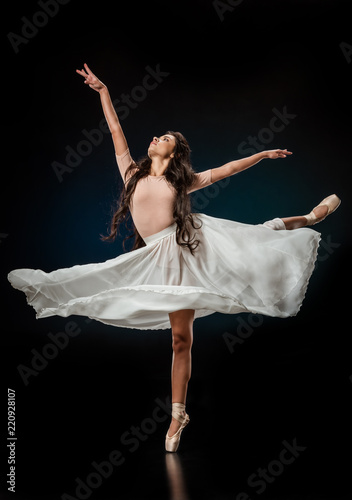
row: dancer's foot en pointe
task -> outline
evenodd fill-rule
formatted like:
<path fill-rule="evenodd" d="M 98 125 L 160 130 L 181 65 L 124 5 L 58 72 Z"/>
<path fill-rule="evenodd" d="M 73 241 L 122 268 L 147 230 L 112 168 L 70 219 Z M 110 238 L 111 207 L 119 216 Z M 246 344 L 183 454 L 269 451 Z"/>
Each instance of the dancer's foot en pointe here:
<path fill-rule="evenodd" d="M 172 403 L 172 417 L 179 422 L 177 431 L 170 436 L 169 432 L 174 432 L 170 429 L 175 429 L 175 425 L 171 425 L 166 435 L 165 440 L 165 447 L 166 451 L 171 452 L 176 452 L 178 448 L 180 441 L 181 434 L 186 425 L 189 423 L 190 419 L 188 415 L 185 410 L 185 404 L 181 403 Z"/>
<path fill-rule="evenodd" d="M 313 225 L 323 220 L 337 209 L 341 203 L 340 198 L 336 194 L 332 194 L 326 198 L 318 205 L 308 214 L 304 216 L 307 220 L 307 225 Z"/>
<path fill-rule="evenodd" d="M 314 225 L 323 220 L 329 215 L 335 211 L 339 206 L 341 202 L 340 198 L 336 194 L 332 194 L 323 200 L 308 214 L 304 216 L 299 216 L 284 218 L 281 219 L 284 223 L 286 229 L 289 230 L 297 229 L 302 227 Z M 275 229 L 280 228 L 275 225 L 276 218 L 274 220 L 264 224 Z"/>

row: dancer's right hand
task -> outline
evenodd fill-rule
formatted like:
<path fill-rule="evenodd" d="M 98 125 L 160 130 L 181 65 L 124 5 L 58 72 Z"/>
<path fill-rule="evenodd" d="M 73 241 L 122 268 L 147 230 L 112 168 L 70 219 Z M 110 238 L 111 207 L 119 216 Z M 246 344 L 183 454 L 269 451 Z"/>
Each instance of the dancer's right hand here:
<path fill-rule="evenodd" d="M 84 83 L 89 85 L 89 87 L 90 87 L 98 92 L 100 92 L 106 87 L 91 71 L 86 63 L 84 63 L 84 68 L 86 69 L 78 70 L 76 68 L 76 72 L 85 78 L 85 79 Z"/>

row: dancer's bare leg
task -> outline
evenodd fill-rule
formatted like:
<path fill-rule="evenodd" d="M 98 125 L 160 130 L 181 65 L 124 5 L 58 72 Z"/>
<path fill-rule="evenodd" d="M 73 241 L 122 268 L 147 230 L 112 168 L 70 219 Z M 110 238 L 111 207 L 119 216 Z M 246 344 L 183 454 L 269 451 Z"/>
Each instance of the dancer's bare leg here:
<path fill-rule="evenodd" d="M 287 230 L 290 230 L 299 228 L 307 226 L 308 224 L 306 217 L 302 216 L 293 216 L 295 217 L 282 218 Z M 323 217 L 327 214 L 328 210 L 328 206 L 319 206 L 321 207 L 314 208 L 313 211 L 314 213 L 318 218 Z"/>
<path fill-rule="evenodd" d="M 191 350 L 193 342 L 193 324 L 195 311 L 192 309 L 186 309 L 169 313 L 169 315 L 172 331 L 172 340 L 173 354 L 171 374 L 172 396 L 172 403 L 176 402 L 186 404 L 186 398 L 188 385 L 191 375 Z M 172 417 L 171 425 L 168 432 L 170 436 L 174 435 L 180 426 L 180 422 Z"/>
<path fill-rule="evenodd" d="M 299 228 L 306 226 L 308 221 L 305 217 L 301 216 L 293 216 L 295 217 L 282 218 L 283 221 L 287 230 L 291 230 Z"/>

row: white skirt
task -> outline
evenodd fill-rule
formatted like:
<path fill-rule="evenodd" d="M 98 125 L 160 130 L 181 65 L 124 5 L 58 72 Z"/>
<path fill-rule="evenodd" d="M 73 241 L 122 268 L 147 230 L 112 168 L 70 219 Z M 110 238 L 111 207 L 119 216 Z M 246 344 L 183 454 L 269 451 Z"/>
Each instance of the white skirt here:
<path fill-rule="evenodd" d="M 203 225 L 198 229 L 190 228 L 200 242 L 193 256 L 187 247 L 182 247 L 176 243 L 176 222 L 159 232 L 144 239 L 146 246 L 118 256 L 101 263 L 88 264 L 59 269 L 48 273 L 41 270 L 19 269 L 9 272 L 8 278 L 13 287 L 24 292 L 28 302 L 35 310 L 37 319 L 57 315 L 61 316 L 80 315 L 117 327 L 145 330 L 167 329 L 171 327 L 168 313 L 184 309 L 195 309 L 194 319 L 215 313 L 232 314 L 247 312 L 282 318 L 297 315 L 304 298 L 310 277 L 314 269 L 321 234 L 306 227 L 293 230 L 275 230 L 285 226 L 280 218 L 261 224 L 253 225 L 214 217 L 200 213 L 194 213 L 195 226 Z"/>

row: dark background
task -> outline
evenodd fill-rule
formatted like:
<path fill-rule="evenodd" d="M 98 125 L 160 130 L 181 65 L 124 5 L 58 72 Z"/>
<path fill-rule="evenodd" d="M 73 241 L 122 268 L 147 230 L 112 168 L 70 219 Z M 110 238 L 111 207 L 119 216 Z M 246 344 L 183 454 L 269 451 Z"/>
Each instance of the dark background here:
<path fill-rule="evenodd" d="M 60 498 L 65 493 L 75 497 L 76 478 L 84 479 L 94 470 L 91 463 L 106 460 L 112 450 L 122 450 L 126 461 L 85 498 L 110 499 L 240 499 L 243 491 L 252 499 L 262 498 L 294 500 L 351 498 L 351 461 L 352 372 L 350 330 L 350 266 L 351 234 L 349 230 L 351 147 L 351 59 L 340 44 L 352 45 L 348 1 L 264 1 L 244 0 L 220 17 L 211 1 L 90 2 L 72 0 L 46 21 L 34 36 L 14 50 L 7 36 L 10 31 L 20 35 L 25 18 L 31 21 L 42 6 L 33 0 L 7 4 L 3 32 L 2 102 L 3 106 L 3 147 L 0 239 L 2 315 L 2 374 L 1 409 L 5 418 L 7 386 L 16 390 L 16 494 L 9 494 L 3 477 L 4 498 Z M 36 319 L 23 294 L 11 288 L 6 277 L 10 270 L 23 267 L 49 270 L 113 258 L 122 252 L 122 238 L 112 244 L 103 243 L 98 236 L 108 230 L 111 206 L 121 187 L 111 139 L 106 135 L 60 183 L 51 163 L 65 163 L 67 145 L 75 150 L 85 137 L 82 131 L 96 129 L 103 117 L 97 93 L 87 87 L 75 72 L 85 61 L 108 87 L 113 100 L 141 85 L 148 66 L 170 74 L 121 121 L 134 158 L 144 154 L 152 136 L 179 129 L 190 142 L 195 171 L 201 171 L 244 156 L 241 144 L 268 127 L 275 107 L 296 117 L 265 145 L 266 149 L 287 148 L 295 153 L 285 160 L 265 161 L 235 177 L 221 190 L 202 190 L 203 197 L 193 196 L 194 211 L 254 224 L 279 216 L 306 214 L 327 195 L 336 192 L 343 201 L 337 212 L 314 228 L 323 234 L 318 260 L 299 315 L 288 319 L 262 317 L 257 325 L 253 316 L 214 314 L 194 322 L 193 368 L 186 405 L 192 422 L 183 433 L 176 463 L 165 462 L 164 441 L 169 417 L 132 453 L 119 442 L 122 434 L 152 415 L 157 397 L 164 401 L 170 394 L 171 330 L 149 331 L 113 328 L 81 317 Z M 30 367 L 34 348 L 39 354 L 50 341 L 48 335 L 64 331 L 70 320 L 81 330 L 36 376 L 29 376 L 27 387 L 17 370 L 20 364 Z M 247 483 L 249 476 L 278 458 L 285 440 L 306 448 L 261 494 Z M 230 352 L 223 335 L 227 332 L 232 335 L 245 332 L 248 337 Z M 8 472 L 5 429 L 2 439 L 3 471 Z M 183 491 L 177 496 L 171 485 L 176 484 Z"/>

